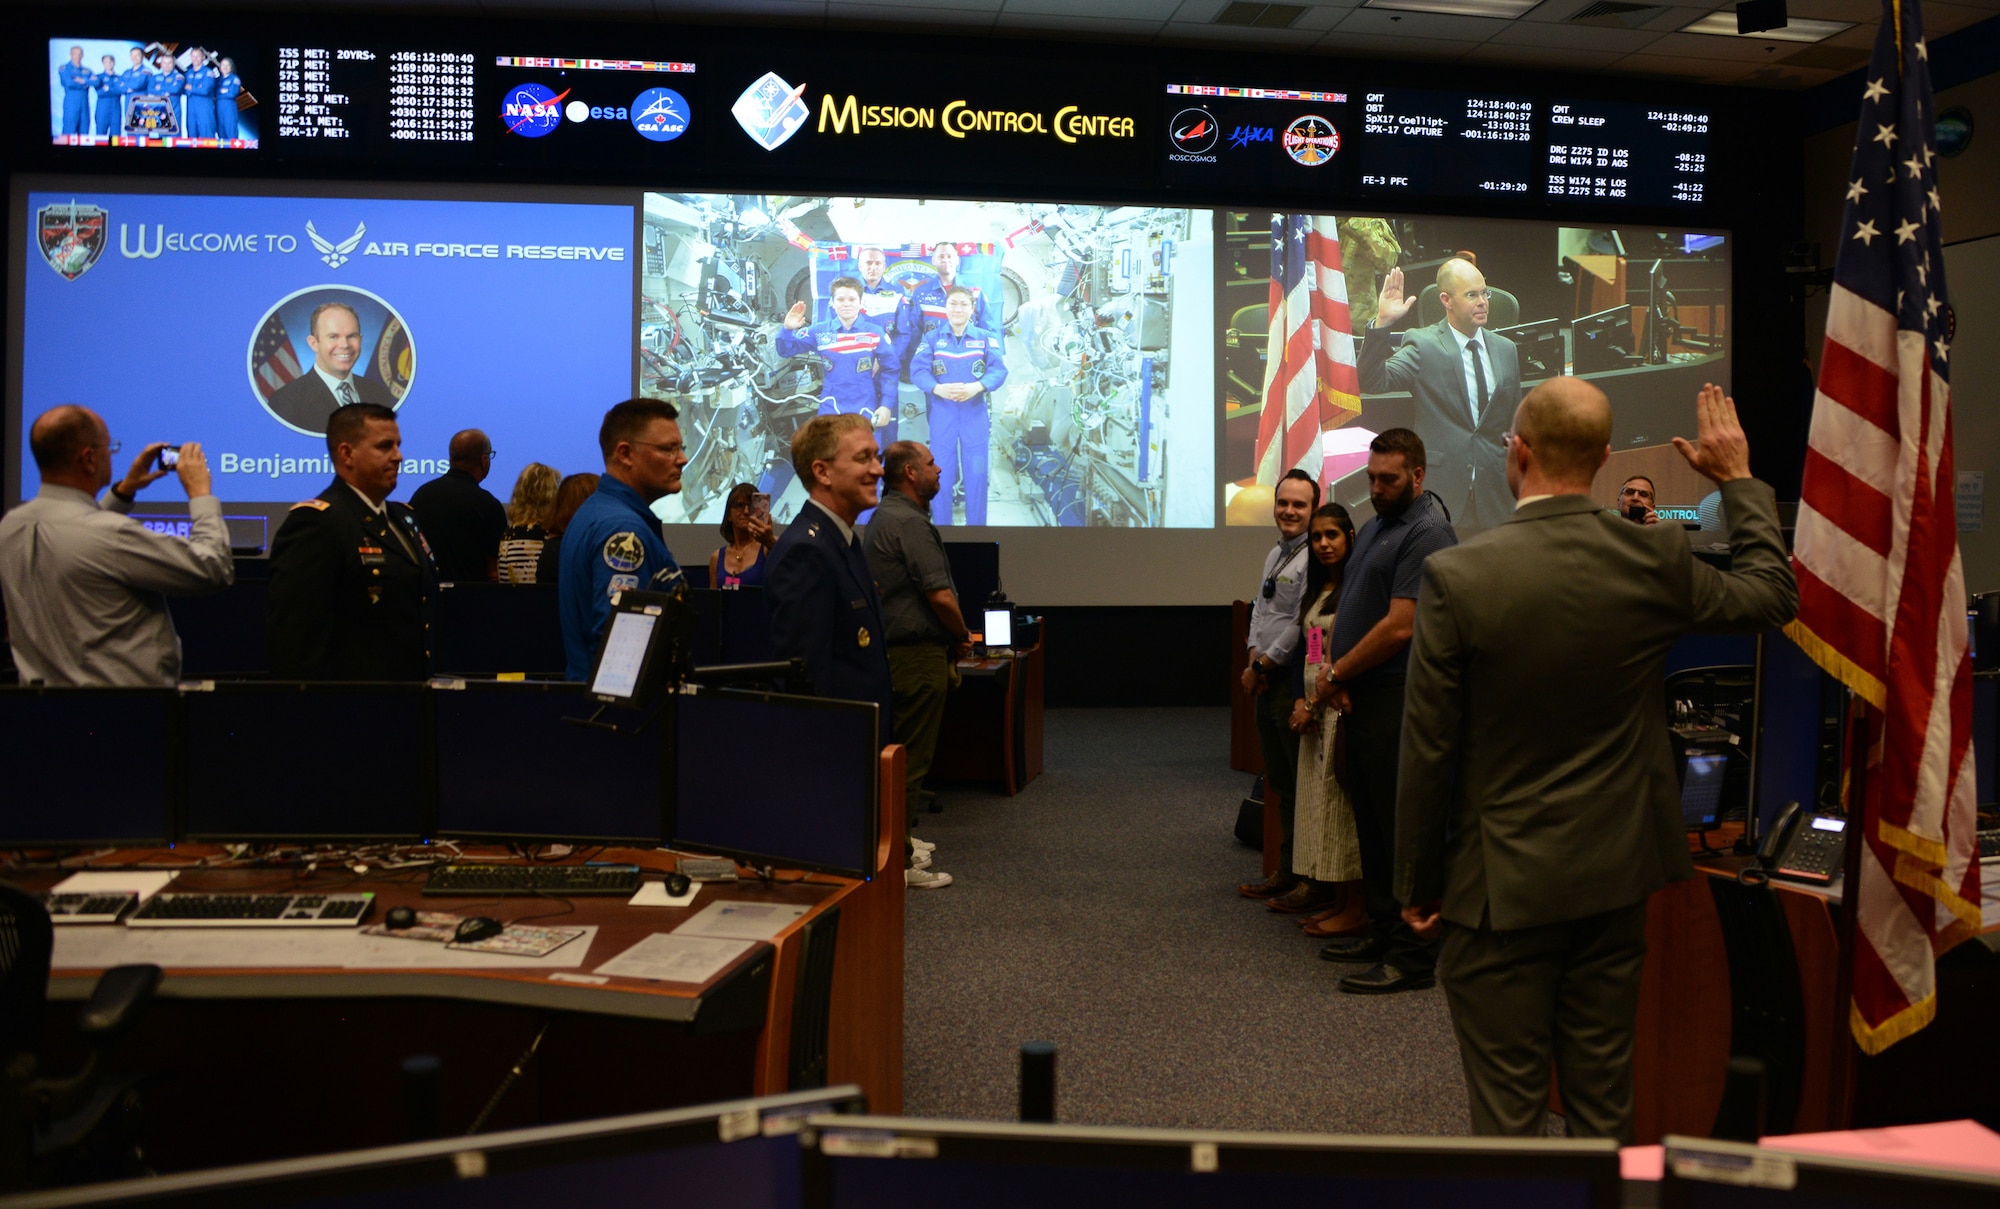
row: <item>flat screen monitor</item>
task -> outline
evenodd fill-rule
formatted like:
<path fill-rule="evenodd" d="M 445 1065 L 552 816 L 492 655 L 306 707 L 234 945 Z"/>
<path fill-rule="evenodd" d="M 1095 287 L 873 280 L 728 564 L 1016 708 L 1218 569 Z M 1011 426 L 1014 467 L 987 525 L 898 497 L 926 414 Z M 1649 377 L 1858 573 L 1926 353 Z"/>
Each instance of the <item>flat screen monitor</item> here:
<path fill-rule="evenodd" d="M 990 648 L 1007 648 L 1013 646 L 1012 624 L 1013 618 L 1011 608 L 1003 608 L 984 609 L 983 636 L 984 644 Z"/>
<path fill-rule="evenodd" d="M 0 689 L 0 767 L 6 768 L 7 791 L 0 795 L 0 847 L 84 844 L 163 844 L 172 836 L 172 794 L 176 779 L 178 709 L 172 690 L 70 689 Z"/>
<path fill-rule="evenodd" d="M 53 1209 L 118 1206 L 172 1206 L 176 1209 L 238 1209 L 242 1206 L 308 1203 L 321 1209 L 489 1209 L 542 1205 L 725 1204 L 734 1209 L 794 1209 L 801 1204 L 803 1153 L 794 1122 L 816 1115 L 857 1111 L 864 1101 L 857 1087 L 845 1086 L 483 1135 L 472 1149 L 460 1138 L 93 1185 L 37 1194 L 37 1204 Z"/>
<path fill-rule="evenodd" d="M 1684 757 L 1681 791 L 1681 805 L 1685 827 L 1689 830 L 1706 830 L 1715 827 L 1722 813 L 1729 756 L 1723 749 L 1690 748 Z"/>
<path fill-rule="evenodd" d="M 876 846 L 878 733 L 877 706 L 866 703 L 739 690 L 684 688 L 676 703 L 676 783 L 669 835 L 673 848 L 735 857 L 751 864 L 825 871 L 851 877 L 870 876 Z"/>
<path fill-rule="evenodd" d="M 1757 1145 L 1667 1137 L 1665 1167 L 1658 1202 L 1662 1209 L 1888 1209 L 1919 1205 L 1927 1209 L 1984 1209 L 2000 1202 L 2000 1176 L 1972 1171 L 1916 1167 L 1783 1149 L 1781 1145 Z"/>
<path fill-rule="evenodd" d="M 662 837 L 663 795 L 668 784 L 667 720 L 627 709 L 606 709 L 595 725 L 583 722 L 598 713 L 598 703 L 577 685 L 527 682 L 465 682 L 463 686 L 434 690 L 438 794 L 437 835 L 658 845 Z"/>
<path fill-rule="evenodd" d="M 1621 305 L 1576 319 L 1572 324 L 1570 345 L 1575 373 L 1579 375 L 1629 368 L 1640 363 L 1632 331 L 1630 306 Z"/>
<path fill-rule="evenodd" d="M 596 665 L 590 687 L 591 694 L 602 700 L 630 701 L 638 695 L 642 682 L 642 675 L 650 653 L 659 618 L 658 614 L 619 611 L 614 613 Z"/>
<path fill-rule="evenodd" d="M 185 837 L 205 841 L 267 841 L 415 840 L 429 833 L 432 803 L 427 690 L 421 684 L 219 683 L 210 691 L 184 693 L 186 790 Z"/>
<path fill-rule="evenodd" d="M 826 1209 L 891 1209 L 948 1203 L 958 1207 L 1144 1205 L 1152 1209 L 1199 1209 L 1242 1204 L 1393 1205 L 1403 1209 L 1462 1209 L 1466 1206 L 1553 1209 L 1619 1206 L 1621 1187 L 1616 1145 L 1608 1141 L 1375 1138 L 962 1123 L 862 1117 L 815 1122 L 816 1150 L 807 1156 L 807 1204 Z"/>
<path fill-rule="evenodd" d="M 1507 337 L 1515 344 L 1519 355 L 1521 379 L 1523 383 L 1540 381 L 1563 375 L 1566 371 L 1568 351 L 1565 335 L 1568 325 L 1560 319 L 1546 319 L 1496 330 L 1496 334 Z"/>

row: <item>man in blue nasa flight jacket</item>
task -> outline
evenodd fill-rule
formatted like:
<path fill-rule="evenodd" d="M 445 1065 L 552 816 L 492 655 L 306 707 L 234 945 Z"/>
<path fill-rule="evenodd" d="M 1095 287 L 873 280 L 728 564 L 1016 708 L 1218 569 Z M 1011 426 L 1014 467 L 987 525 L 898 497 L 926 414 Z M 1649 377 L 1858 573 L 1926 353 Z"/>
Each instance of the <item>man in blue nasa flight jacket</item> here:
<path fill-rule="evenodd" d="M 673 405 L 660 400 L 641 398 L 624 401 L 607 411 L 598 434 L 605 467 L 595 493 L 584 502 L 564 533 L 559 558 L 559 614 L 566 658 L 566 679 L 588 681 L 596 650 L 611 615 L 611 595 L 622 590 L 673 590 L 681 571 L 662 539 L 659 520 L 649 508 L 655 499 L 680 491 L 682 471 L 688 461 Z"/>
<path fill-rule="evenodd" d="M 83 61 L 84 51 L 80 45 L 69 47 L 69 62 L 57 67 L 57 78 L 62 90 L 61 134 L 89 134 L 88 97 L 94 75 Z"/>

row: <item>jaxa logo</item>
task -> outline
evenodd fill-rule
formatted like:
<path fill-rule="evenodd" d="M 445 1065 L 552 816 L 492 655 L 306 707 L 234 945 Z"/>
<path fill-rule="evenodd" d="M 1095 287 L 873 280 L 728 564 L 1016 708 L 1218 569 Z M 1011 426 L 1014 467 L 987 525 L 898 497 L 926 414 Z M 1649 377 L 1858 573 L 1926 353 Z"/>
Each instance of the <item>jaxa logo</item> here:
<path fill-rule="evenodd" d="M 1274 129 L 1270 127 L 1238 126 L 1230 137 L 1230 145 L 1237 147 L 1246 147 L 1253 143 L 1268 143 L 1276 141 Z"/>
<path fill-rule="evenodd" d="M 774 150 L 791 138 L 810 116 L 810 108 L 802 99 L 806 85 L 792 86 L 775 72 L 768 72 L 746 88 L 733 105 L 731 111 L 744 131 L 766 151 Z"/>
<path fill-rule="evenodd" d="M 72 203 L 44 206 L 36 214 L 37 246 L 51 268 L 67 280 L 75 280 L 95 264 L 105 247 L 109 216 L 103 207 Z"/>
<path fill-rule="evenodd" d="M 359 223 L 352 236 L 337 244 L 333 243 L 318 233 L 310 219 L 305 225 L 309 238 L 321 255 L 321 259 L 330 268 L 337 269 L 349 260 L 354 249 L 358 246 L 366 231 L 365 223 Z"/>

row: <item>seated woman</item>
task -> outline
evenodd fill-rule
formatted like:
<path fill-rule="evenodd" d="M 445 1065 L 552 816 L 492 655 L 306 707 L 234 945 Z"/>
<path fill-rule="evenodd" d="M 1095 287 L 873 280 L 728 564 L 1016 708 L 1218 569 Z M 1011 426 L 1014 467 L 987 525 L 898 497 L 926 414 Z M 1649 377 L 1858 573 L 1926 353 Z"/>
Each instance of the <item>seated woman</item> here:
<path fill-rule="evenodd" d="M 557 488 L 553 504 L 543 524 L 546 535 L 537 560 L 536 574 L 537 582 L 557 583 L 560 560 L 561 536 L 579 508 L 595 492 L 601 476 L 594 473 L 578 473 L 563 478 Z"/>
<path fill-rule="evenodd" d="M 1337 777 L 1339 712 L 1326 703 L 1327 689 L 1319 683 L 1340 594 L 1341 576 L 1355 536 L 1350 516 L 1343 506 L 1331 502 L 1317 509 L 1309 520 L 1307 580 L 1300 607 L 1303 660 L 1294 662 L 1295 703 L 1290 726 L 1302 736 L 1298 767 L 1292 871 L 1303 879 L 1292 892 L 1271 901 L 1271 909 L 1308 916 L 1302 923 L 1308 935 L 1331 937 L 1365 926 L 1359 842 L 1353 812 Z"/>
<path fill-rule="evenodd" d="M 727 544 L 711 555 L 709 562 L 710 582 L 715 588 L 732 589 L 747 586 L 764 586 L 767 554 L 776 541 L 768 510 L 768 498 L 760 509 L 752 507 L 758 491 L 753 483 L 741 482 L 732 487 L 728 495 L 720 530 Z"/>
<path fill-rule="evenodd" d="M 553 507 L 560 477 L 556 469 L 532 461 L 521 472 L 516 481 L 507 510 L 508 527 L 503 534 L 499 548 L 499 583 L 530 584 L 537 582 L 538 559 L 547 537 L 546 520 Z"/>

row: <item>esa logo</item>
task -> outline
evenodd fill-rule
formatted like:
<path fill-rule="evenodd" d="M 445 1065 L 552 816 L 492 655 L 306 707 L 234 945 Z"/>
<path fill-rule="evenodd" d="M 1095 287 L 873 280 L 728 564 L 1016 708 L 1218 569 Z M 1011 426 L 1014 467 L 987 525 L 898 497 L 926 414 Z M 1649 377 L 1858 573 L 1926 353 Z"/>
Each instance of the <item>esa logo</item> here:
<path fill-rule="evenodd" d="M 1246 147 L 1253 143 L 1270 143 L 1275 141 L 1275 130 L 1270 127 L 1238 126 L 1230 137 L 1230 145 L 1236 147 Z"/>

